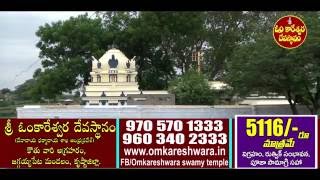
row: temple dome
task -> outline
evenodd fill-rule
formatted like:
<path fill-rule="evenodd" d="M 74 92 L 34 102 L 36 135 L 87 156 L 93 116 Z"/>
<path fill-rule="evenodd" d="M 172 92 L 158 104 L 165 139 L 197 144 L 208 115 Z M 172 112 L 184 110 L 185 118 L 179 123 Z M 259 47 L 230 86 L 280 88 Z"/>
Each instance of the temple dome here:
<path fill-rule="evenodd" d="M 138 72 L 136 71 L 135 62 L 134 58 L 130 59 L 125 56 L 123 52 L 116 48 L 112 48 L 107 51 L 98 59 L 92 56 L 92 69 L 90 73 L 91 77 L 91 81 L 85 87 L 85 91 L 82 97 L 83 101 L 90 105 L 126 105 L 129 97 L 137 95 L 145 96 L 152 95 L 152 98 L 149 100 L 151 104 L 157 101 L 158 95 L 162 97 L 165 94 L 169 93 L 166 91 L 146 91 L 142 92 L 139 88 L 137 80 L 137 76 Z M 130 101 L 137 101 L 131 98 Z M 143 101 L 147 98 L 143 97 Z"/>
<path fill-rule="evenodd" d="M 135 69 L 135 62 L 134 58 L 130 59 L 125 56 L 123 52 L 118 49 L 112 48 L 105 52 L 105 54 L 98 60 L 96 60 L 93 56 L 92 67 L 94 68 L 98 68 L 97 65 L 100 61 L 101 65 L 100 69 L 101 68 L 103 70 L 118 69 L 116 70 L 125 70 L 129 69 L 134 71 Z"/>

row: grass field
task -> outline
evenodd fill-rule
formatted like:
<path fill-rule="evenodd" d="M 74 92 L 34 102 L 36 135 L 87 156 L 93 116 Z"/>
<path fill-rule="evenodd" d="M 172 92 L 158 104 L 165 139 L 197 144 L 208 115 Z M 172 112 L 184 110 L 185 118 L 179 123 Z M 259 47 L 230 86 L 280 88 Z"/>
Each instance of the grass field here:
<path fill-rule="evenodd" d="M 9 105 L 11 106 L 1 107 L 0 108 L 0 118 L 6 118 L 11 117 L 9 118 L 16 117 L 17 113 L 16 115 L 16 107 L 18 106 L 14 105 Z"/>
<path fill-rule="evenodd" d="M 17 116 L 16 109 L 17 107 L 21 107 L 25 104 L 31 103 L 28 101 L 5 101 L 0 103 L 0 118 L 13 118 Z"/>
<path fill-rule="evenodd" d="M 32 105 L 32 104 L 43 105 L 54 105 L 57 103 L 51 103 L 49 104 L 45 102 L 39 103 L 35 103 L 31 101 L 4 101 L 0 102 L 0 118 L 13 118 L 17 117 L 16 107 L 22 107 L 27 104 Z M 80 99 L 79 102 L 75 101 L 75 102 L 80 104 Z"/>

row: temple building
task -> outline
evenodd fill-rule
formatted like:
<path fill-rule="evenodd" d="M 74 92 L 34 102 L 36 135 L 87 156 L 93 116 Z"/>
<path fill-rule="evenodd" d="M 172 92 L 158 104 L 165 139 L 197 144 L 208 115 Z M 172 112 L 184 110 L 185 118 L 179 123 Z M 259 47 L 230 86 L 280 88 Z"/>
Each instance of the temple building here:
<path fill-rule="evenodd" d="M 137 74 L 135 60 L 134 58 L 128 59 L 120 50 L 115 48 L 111 48 L 98 60 L 94 57 L 92 57 L 92 71 L 90 72 L 91 78 L 91 82 L 89 82 L 87 86 L 84 87 L 84 90 L 81 96 L 83 101 L 88 105 L 171 105 L 175 104 L 175 97 L 174 95 L 162 90 L 156 91 L 143 91 L 138 89 Z"/>

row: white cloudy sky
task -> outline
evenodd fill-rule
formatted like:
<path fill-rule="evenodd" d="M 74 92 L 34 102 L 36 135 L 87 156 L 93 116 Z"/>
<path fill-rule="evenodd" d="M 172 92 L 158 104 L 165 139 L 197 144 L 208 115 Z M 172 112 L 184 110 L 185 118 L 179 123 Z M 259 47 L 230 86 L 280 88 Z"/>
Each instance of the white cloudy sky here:
<path fill-rule="evenodd" d="M 41 62 L 38 57 L 39 53 L 39 50 L 36 46 L 36 44 L 39 39 L 35 34 L 39 26 L 52 22 L 60 20 L 65 20 L 73 16 L 86 13 L 86 12 L 75 11 L 71 12 L 56 12 L 52 11 L 48 12 L 5 12 L 1 11 L 0 14 L 0 89 L 5 88 L 9 88 L 13 90 L 15 86 L 16 86 L 22 83 L 26 80 L 31 78 L 35 69 L 41 67 Z M 89 16 L 95 12 L 88 12 Z"/>

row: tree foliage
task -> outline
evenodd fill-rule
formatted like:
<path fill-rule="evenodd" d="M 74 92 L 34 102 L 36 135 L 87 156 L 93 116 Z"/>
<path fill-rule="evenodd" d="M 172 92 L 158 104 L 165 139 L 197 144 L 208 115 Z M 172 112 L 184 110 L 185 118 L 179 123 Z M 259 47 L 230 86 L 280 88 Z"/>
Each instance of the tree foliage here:
<path fill-rule="evenodd" d="M 42 65 L 45 70 L 44 71 L 39 78 L 37 89 L 45 94 L 49 97 L 52 97 L 64 91 L 70 91 L 81 86 L 83 83 L 87 83 L 89 81 L 91 68 L 91 56 L 100 56 L 103 54 L 108 43 L 108 36 L 106 36 L 106 32 L 102 22 L 99 18 L 92 19 L 87 16 L 89 15 L 81 15 L 75 18 L 71 16 L 70 20 L 54 22 L 40 27 L 36 34 L 40 39 L 36 46 L 41 50 L 39 56 L 42 60 Z M 50 87 L 46 87 L 47 84 Z"/>
<path fill-rule="evenodd" d="M 207 40 L 209 48 L 205 50 L 204 66 L 204 70 L 207 75 L 212 79 L 223 79 L 226 73 L 226 66 L 230 61 L 235 49 L 241 45 L 250 42 L 255 41 L 255 39 L 261 35 L 271 31 L 274 23 L 278 14 L 283 14 L 278 12 L 244 12 L 242 11 L 234 12 L 207 12 L 206 14 Z"/>
<path fill-rule="evenodd" d="M 208 84 L 208 82 L 204 75 L 197 72 L 193 70 L 191 70 L 186 73 L 180 77 L 179 77 L 171 82 L 170 81 L 169 91 L 174 94 L 175 94 L 176 98 L 176 104 L 180 104 L 183 105 L 187 104 L 191 105 L 210 105 L 214 104 L 215 97 L 213 92 L 210 88 Z"/>
<path fill-rule="evenodd" d="M 21 84 L 15 87 L 14 94 L 15 94 L 17 99 L 20 100 L 31 100 L 33 95 L 30 92 L 32 88 L 33 88 L 36 83 L 36 80 L 32 79 L 28 79 L 30 80 L 26 80 L 23 84 Z"/>
<path fill-rule="evenodd" d="M 110 24 L 106 25 L 111 28 L 114 35 L 114 42 L 130 57 L 136 56 L 139 83 L 140 89 L 154 90 L 155 89 L 166 89 L 168 86 L 168 82 L 175 77 L 176 73 L 175 68 L 180 69 L 183 73 L 191 67 L 192 67 L 191 54 L 193 50 L 201 48 L 202 44 L 204 41 L 204 13 L 186 12 L 140 12 L 139 15 L 132 13 L 102 13 L 102 17 Z"/>
<path fill-rule="evenodd" d="M 286 96 L 290 104 L 293 114 L 297 114 L 299 113 L 296 107 L 297 103 L 303 104 L 307 105 L 311 113 L 315 114 L 319 113 L 320 87 L 320 76 L 319 72 L 320 68 L 319 59 L 319 26 L 318 22 L 320 15 L 315 12 L 309 13 L 301 12 L 296 14 L 303 18 L 308 28 L 308 38 L 303 45 L 298 48 L 290 50 L 284 49 L 278 46 L 274 41 L 271 32 L 264 35 L 252 42 L 241 46 L 235 50 L 233 54 L 227 70 L 228 71 L 226 79 L 231 85 L 237 93 L 244 96 L 256 91 L 265 94 L 269 92 L 276 92 Z"/>
<path fill-rule="evenodd" d="M 187 73 L 196 66 L 191 58 L 191 53 L 202 49 L 205 53 L 202 72 L 211 80 L 215 79 L 226 80 L 238 94 L 245 95 L 254 91 L 259 91 L 263 93 L 274 92 L 286 95 L 294 112 L 297 103 L 302 103 L 307 105 L 313 113 L 319 112 L 320 85 L 318 71 L 319 47 L 318 16 L 316 12 L 307 13 L 303 12 L 288 14 L 297 14 L 304 19 L 308 27 L 308 36 L 304 45 L 294 50 L 289 51 L 276 46 L 271 33 L 275 20 L 289 12 L 241 12 L 97 12 L 95 16 L 82 15 L 63 21 L 59 21 L 41 26 L 36 34 L 40 39 L 36 46 L 40 49 L 40 57 L 42 61 L 42 70 L 38 70 L 34 75 L 33 79 L 18 87 L 17 92 L 26 91 L 24 97 L 31 95 L 35 101 L 44 98 L 55 99 L 57 95 L 75 90 L 90 81 L 91 61 L 91 56 L 99 57 L 113 44 L 117 45 L 129 58 L 136 56 L 139 88 L 146 90 L 157 90 L 166 89 L 170 86 L 171 91 L 174 86 L 171 82 L 180 83 L 184 79 L 178 76 L 186 77 L 183 82 L 189 84 L 188 80 L 196 84 L 195 80 L 197 76 L 193 73 Z M 205 103 L 201 100 L 187 100 L 177 99 L 177 103 Z M 185 91 L 181 89 L 179 97 L 184 97 L 186 92 L 193 94 L 193 91 Z M 209 95 L 202 84 L 199 88 Z M 211 104 L 212 100 L 205 102 Z M 172 81 L 178 77 L 179 80 Z"/>
<path fill-rule="evenodd" d="M 4 88 L 0 90 L 1 95 L 2 94 L 6 94 L 11 92 L 11 90 L 7 88 Z"/>

